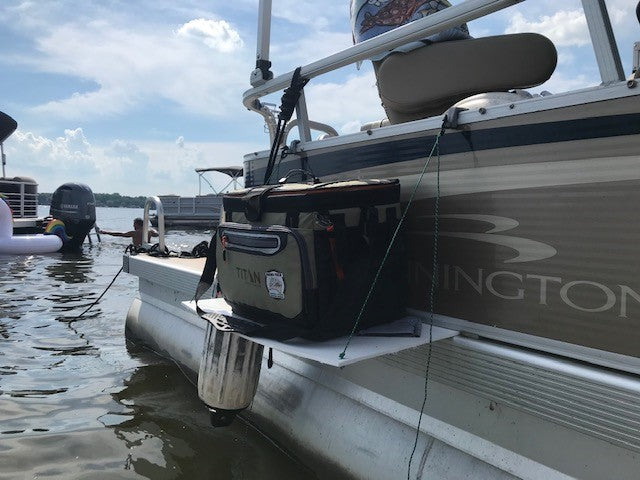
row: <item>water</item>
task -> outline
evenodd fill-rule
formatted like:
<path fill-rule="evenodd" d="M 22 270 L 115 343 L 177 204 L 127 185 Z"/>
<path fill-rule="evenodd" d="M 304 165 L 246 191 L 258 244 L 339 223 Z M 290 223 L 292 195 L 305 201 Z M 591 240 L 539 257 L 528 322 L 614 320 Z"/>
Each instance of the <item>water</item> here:
<path fill-rule="evenodd" d="M 122 273 L 99 303 L 79 320 L 74 319 L 103 292 L 121 266 L 122 252 L 130 239 L 103 236 L 101 244 L 85 245 L 82 253 L 0 257 L 0 480 L 43 478 L 68 479 L 108 479 L 131 478 L 168 479 L 276 479 L 314 478 L 313 473 L 278 448 L 252 426 L 240 420 L 226 429 L 213 429 L 209 424 L 208 413 L 198 398 L 196 389 L 174 364 L 141 347 L 125 342 L 123 320 L 137 290 L 137 278 Z M 104 229 L 130 230 L 133 218 L 143 213 L 137 209 L 98 208 L 97 223 Z M 189 248 L 210 237 L 210 233 L 170 231 L 166 236 L 169 249 Z"/>

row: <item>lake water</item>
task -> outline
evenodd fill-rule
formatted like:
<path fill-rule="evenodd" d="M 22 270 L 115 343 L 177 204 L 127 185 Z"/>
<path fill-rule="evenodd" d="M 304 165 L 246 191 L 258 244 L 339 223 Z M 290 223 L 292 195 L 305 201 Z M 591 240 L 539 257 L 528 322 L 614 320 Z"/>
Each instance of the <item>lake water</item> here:
<path fill-rule="evenodd" d="M 0 480 L 43 478 L 68 479 L 108 479 L 131 478 L 168 479 L 278 479 L 315 478 L 313 473 L 289 456 L 253 427 L 240 419 L 224 430 L 210 427 L 208 412 L 198 398 L 196 389 L 174 364 L 141 347 L 124 340 L 124 322 L 126 313 L 137 290 L 137 278 L 122 273 L 99 303 L 80 319 L 75 318 L 103 292 L 122 265 L 122 253 L 130 239 L 102 236 L 102 243 L 86 244 L 82 253 L 0 257 Z M 104 229 L 129 230 L 135 217 L 143 215 L 141 209 L 97 208 L 97 224 Z M 209 240 L 210 232 L 169 231 L 166 240 L 170 249 L 190 249 L 202 240 Z M 41 214 L 48 214 L 48 207 L 41 207 Z"/>

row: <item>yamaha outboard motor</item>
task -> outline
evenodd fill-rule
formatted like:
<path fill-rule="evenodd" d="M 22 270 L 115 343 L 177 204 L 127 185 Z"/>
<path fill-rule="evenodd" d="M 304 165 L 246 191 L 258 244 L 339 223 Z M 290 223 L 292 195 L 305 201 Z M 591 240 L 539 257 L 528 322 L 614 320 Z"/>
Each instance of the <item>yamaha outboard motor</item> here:
<path fill-rule="evenodd" d="M 76 183 L 66 183 L 56 189 L 52 196 L 50 208 L 50 215 L 56 219 L 64 222 L 65 229 L 68 237 L 65 241 L 61 251 L 74 251 L 80 249 L 88 233 L 95 223 L 96 218 L 95 203 L 95 199 L 92 191 L 87 185 Z"/>

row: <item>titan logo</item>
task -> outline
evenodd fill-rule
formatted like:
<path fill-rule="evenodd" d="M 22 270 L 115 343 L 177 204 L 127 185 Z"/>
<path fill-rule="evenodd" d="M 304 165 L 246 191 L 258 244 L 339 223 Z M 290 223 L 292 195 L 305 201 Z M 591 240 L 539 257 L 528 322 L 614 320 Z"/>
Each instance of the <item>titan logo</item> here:
<path fill-rule="evenodd" d="M 247 283 L 258 286 L 262 286 L 261 279 L 261 275 L 257 272 L 244 268 L 236 267 L 236 275 L 238 279 L 242 280 Z"/>
<path fill-rule="evenodd" d="M 505 217 L 491 215 L 473 214 L 447 214 L 438 216 L 442 219 L 448 219 L 471 220 L 490 224 L 494 226 L 481 233 L 451 232 L 443 231 L 439 232 L 439 236 L 460 238 L 474 240 L 490 244 L 504 246 L 512 249 L 516 251 L 517 255 L 510 259 L 504 261 L 504 263 L 521 263 L 541 260 L 555 256 L 558 252 L 555 248 L 547 244 L 533 240 L 514 236 L 502 235 L 498 235 L 497 233 L 509 231 L 517 227 L 519 223 L 517 220 Z M 419 231 L 415 233 L 426 235 L 433 235 L 433 232 Z M 433 218 L 433 216 L 420 216 L 417 218 Z"/>

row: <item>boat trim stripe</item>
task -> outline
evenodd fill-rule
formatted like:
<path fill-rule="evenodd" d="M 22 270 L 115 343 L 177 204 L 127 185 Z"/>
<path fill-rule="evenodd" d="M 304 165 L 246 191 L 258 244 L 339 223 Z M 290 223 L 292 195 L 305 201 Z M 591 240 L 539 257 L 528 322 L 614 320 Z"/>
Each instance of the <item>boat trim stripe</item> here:
<path fill-rule="evenodd" d="M 440 150 L 442 155 L 533 145 L 640 134 L 640 113 L 596 117 L 553 122 L 491 128 L 448 133 L 440 139 Z M 302 168 L 310 168 L 316 176 L 334 175 L 343 172 L 420 159 L 426 156 L 426 146 L 435 142 L 436 135 L 430 134 L 404 139 L 338 149 L 316 154 L 305 154 Z M 247 169 L 247 186 L 257 185 L 256 180 L 264 177 L 265 168 Z M 287 171 L 301 167 L 301 159 L 297 156 L 282 162 L 279 171 Z M 245 161 L 245 167 L 249 167 L 253 162 L 263 163 L 265 159 Z"/>

